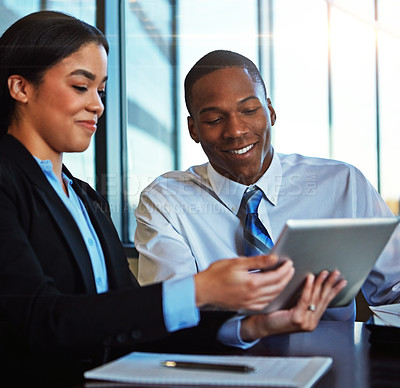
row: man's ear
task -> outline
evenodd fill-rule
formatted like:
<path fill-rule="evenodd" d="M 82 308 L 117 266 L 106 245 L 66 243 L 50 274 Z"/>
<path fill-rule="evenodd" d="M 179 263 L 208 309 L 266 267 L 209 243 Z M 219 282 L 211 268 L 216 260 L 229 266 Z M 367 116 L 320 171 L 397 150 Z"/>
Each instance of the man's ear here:
<path fill-rule="evenodd" d="M 9 92 L 12 98 L 22 103 L 26 103 L 28 101 L 29 97 L 29 89 L 30 83 L 27 82 L 25 78 L 19 75 L 11 75 L 8 79 L 8 86 Z"/>
<path fill-rule="evenodd" d="M 199 143 L 200 140 L 199 139 L 197 130 L 195 126 L 193 118 L 190 116 L 188 116 L 187 120 L 189 132 L 192 139 L 197 143 Z"/>
<path fill-rule="evenodd" d="M 276 120 L 276 113 L 272 105 L 270 98 L 267 98 L 267 103 L 270 115 L 271 122 L 271 126 L 273 126 L 275 124 Z"/>

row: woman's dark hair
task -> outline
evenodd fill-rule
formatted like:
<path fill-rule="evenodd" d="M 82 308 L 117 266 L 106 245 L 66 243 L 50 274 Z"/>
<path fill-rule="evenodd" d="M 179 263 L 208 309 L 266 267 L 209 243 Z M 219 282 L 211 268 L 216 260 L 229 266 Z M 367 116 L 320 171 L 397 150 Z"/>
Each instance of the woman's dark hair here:
<path fill-rule="evenodd" d="M 17 21 L 7 29 L 0 39 L 0 138 L 6 133 L 11 120 L 15 113 L 15 101 L 10 95 L 8 87 L 8 78 L 12 75 L 19 75 L 36 85 L 39 85 L 46 71 L 87 44 L 94 43 L 104 47 L 108 54 L 109 48 L 106 38 L 97 28 L 71 16 L 63 13 L 52 11 L 41 11 L 25 16 Z"/>
<path fill-rule="evenodd" d="M 192 92 L 195 82 L 206 75 L 218 70 L 228 68 L 243 68 L 247 70 L 253 82 L 260 84 L 262 87 L 266 98 L 267 94 L 265 84 L 255 64 L 248 58 L 240 54 L 226 50 L 216 50 L 207 54 L 197 61 L 186 76 L 184 84 L 185 92 L 185 102 L 190 115 L 191 115 L 192 96 Z"/>

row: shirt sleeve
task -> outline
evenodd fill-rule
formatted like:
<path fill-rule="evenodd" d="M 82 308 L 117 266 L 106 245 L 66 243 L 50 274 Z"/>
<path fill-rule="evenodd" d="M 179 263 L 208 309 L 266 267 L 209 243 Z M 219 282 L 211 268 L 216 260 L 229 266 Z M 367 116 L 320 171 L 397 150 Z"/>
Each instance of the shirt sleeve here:
<path fill-rule="evenodd" d="M 243 341 L 240 335 L 241 323 L 245 316 L 234 316 L 223 324 L 220 329 L 217 336 L 218 341 L 223 344 L 229 346 L 240 348 L 244 350 L 250 348 L 260 341 L 258 340 L 251 342 L 247 342 Z"/>
<path fill-rule="evenodd" d="M 400 253 L 400 227 L 397 226 L 389 241 L 380 255 L 364 284 L 362 290 L 365 298 L 370 305 L 378 305 L 396 303 L 400 302 L 400 267 L 399 263 Z M 394 217 L 389 208 L 380 195 L 359 171 L 355 168 L 355 172 L 354 187 L 355 185 L 354 196 L 357 204 L 356 211 L 356 217 Z"/>
<path fill-rule="evenodd" d="M 200 317 L 199 311 L 195 303 L 195 288 L 193 275 L 179 279 L 169 279 L 163 282 L 163 299 L 164 319 L 167 330 L 171 332 L 195 326 L 199 323 Z M 219 330 L 217 337 L 218 341 L 224 345 L 231 346 L 243 349 L 248 349 L 259 341 L 249 342 L 242 341 L 240 334 L 241 322 L 245 316 L 234 316 L 223 324 Z"/>
<path fill-rule="evenodd" d="M 179 279 L 169 279 L 163 282 L 163 311 L 165 324 L 168 332 L 173 332 L 178 330 L 195 326 L 200 322 L 200 314 L 195 302 L 195 291 L 194 278 L 190 276 Z"/>
<path fill-rule="evenodd" d="M 135 211 L 137 223 L 137 227 L 135 231 L 135 246 L 139 253 L 139 257 L 138 280 L 141 285 L 145 285 L 163 281 L 172 278 L 182 278 L 194 274 L 198 271 L 197 265 L 186 239 L 181 235 L 177 229 L 176 215 L 173 210 L 177 206 L 181 206 L 176 204 L 177 198 L 166 198 L 155 189 L 142 192 L 138 206 Z M 173 251 L 174 255 L 170 256 Z"/>

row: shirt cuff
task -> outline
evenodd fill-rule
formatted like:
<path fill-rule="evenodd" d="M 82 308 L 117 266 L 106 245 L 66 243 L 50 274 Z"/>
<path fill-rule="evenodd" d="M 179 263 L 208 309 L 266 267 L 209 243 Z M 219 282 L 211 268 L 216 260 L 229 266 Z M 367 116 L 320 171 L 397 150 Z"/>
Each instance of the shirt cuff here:
<path fill-rule="evenodd" d="M 259 340 L 248 342 L 243 341 L 240 335 L 241 323 L 242 319 L 246 317 L 237 315 L 233 317 L 224 323 L 219 330 L 217 337 L 218 341 L 223 344 L 229 346 L 240 348 L 245 350 L 255 345 Z"/>
<path fill-rule="evenodd" d="M 196 305 L 195 300 L 195 291 L 194 278 L 191 276 L 179 279 L 168 279 L 162 283 L 163 291 L 163 310 L 165 326 L 168 332 L 173 332 L 182 329 L 192 327 L 198 325 L 200 318 L 199 310 Z"/>

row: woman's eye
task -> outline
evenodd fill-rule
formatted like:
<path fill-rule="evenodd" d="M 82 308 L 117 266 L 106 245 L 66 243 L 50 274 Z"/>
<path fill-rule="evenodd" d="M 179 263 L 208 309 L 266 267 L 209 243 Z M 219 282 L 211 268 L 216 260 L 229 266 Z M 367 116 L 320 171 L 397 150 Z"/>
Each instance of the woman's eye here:
<path fill-rule="evenodd" d="M 85 92 L 87 91 L 87 87 L 83 86 L 73 86 L 73 88 L 80 92 Z"/>
<path fill-rule="evenodd" d="M 106 94 L 106 90 L 100 90 L 99 89 L 98 94 L 100 97 L 101 98 L 105 98 Z"/>

